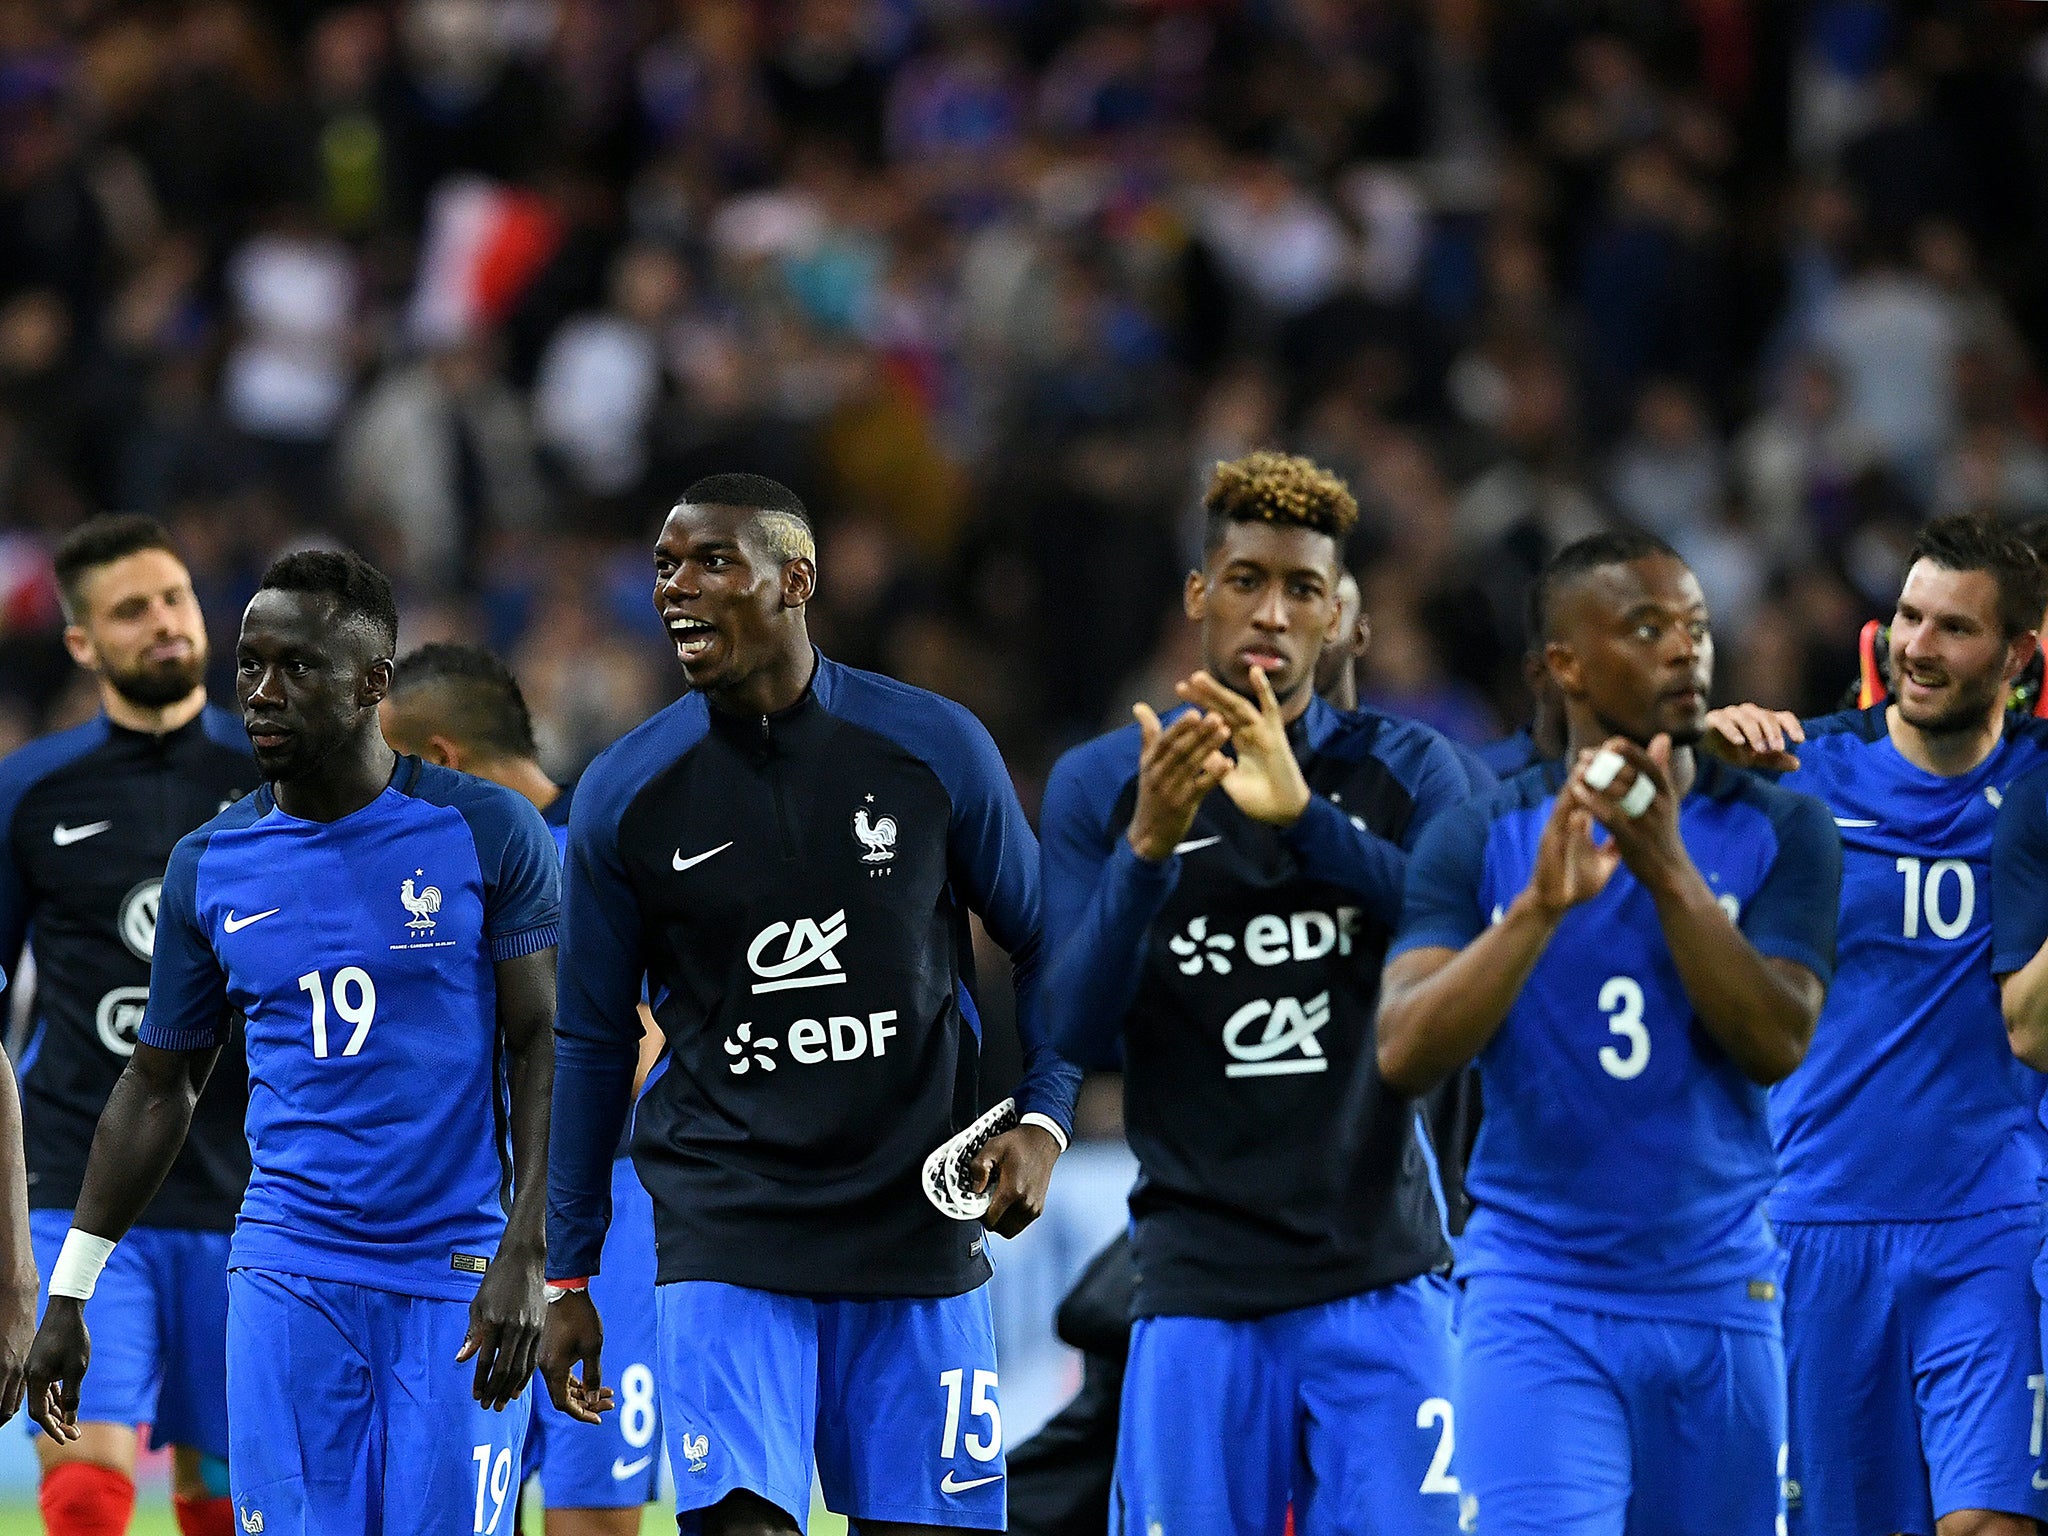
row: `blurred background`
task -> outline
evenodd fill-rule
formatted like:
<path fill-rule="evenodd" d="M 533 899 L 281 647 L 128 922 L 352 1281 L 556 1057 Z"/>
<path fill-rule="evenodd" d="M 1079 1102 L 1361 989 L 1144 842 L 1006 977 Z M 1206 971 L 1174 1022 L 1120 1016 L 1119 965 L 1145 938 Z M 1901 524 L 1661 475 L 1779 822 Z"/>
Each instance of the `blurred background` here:
<path fill-rule="evenodd" d="M 1816 712 L 1851 681 L 1858 624 L 1888 610 L 1915 526 L 1936 511 L 2048 516 L 2048 402 L 2036 366 L 2048 321 L 2048 4 L 2000 0 L 0 0 L 0 749 L 94 707 L 63 655 L 48 550 L 96 509 L 152 512 L 177 531 L 211 615 L 218 666 L 259 571 L 282 548 L 345 541 L 401 580 L 407 641 L 486 638 L 525 680 L 551 770 L 565 779 L 679 686 L 651 605 L 647 544 L 677 490 L 706 471 L 752 469 L 795 486 L 817 515 L 823 555 L 814 629 L 828 652 L 962 699 L 996 734 L 1029 806 L 1057 753 L 1169 690 L 1195 656 L 1176 598 L 1199 541 L 1199 491 L 1211 462 L 1263 444 L 1305 451 L 1349 476 L 1366 511 L 1352 550 L 1375 631 L 1363 695 L 1476 744 L 1520 723 L 1523 591 L 1549 550 L 1605 523 L 1634 523 L 1671 539 L 1701 575 L 1720 639 L 1719 694 Z"/>

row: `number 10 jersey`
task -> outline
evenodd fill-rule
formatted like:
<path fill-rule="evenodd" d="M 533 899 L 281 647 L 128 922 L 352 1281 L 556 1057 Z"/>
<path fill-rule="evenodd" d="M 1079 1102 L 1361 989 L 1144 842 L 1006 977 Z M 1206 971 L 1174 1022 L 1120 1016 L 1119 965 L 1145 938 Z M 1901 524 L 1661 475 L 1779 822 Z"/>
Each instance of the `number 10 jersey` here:
<path fill-rule="evenodd" d="M 402 756 L 389 786 L 367 806 L 330 824 L 303 820 L 279 810 L 267 785 L 178 842 L 166 872 L 142 1042 L 175 1051 L 225 1043 L 230 1012 L 244 1016 L 251 1092 L 247 1125 L 253 1168 L 229 1263 L 460 1301 L 472 1295 L 502 1233 L 510 1190 L 508 1111 L 492 966 L 556 944 L 560 883 L 556 846 L 540 815 L 524 797 L 474 778 Z"/>
<path fill-rule="evenodd" d="M 1466 1181 L 1476 1207 L 1459 1249 L 1460 1275 L 1508 1275 L 1617 1313 L 1742 1326 L 1762 1310 L 1743 1305 L 1747 1281 L 1756 1300 L 1775 1299 L 1776 1256 L 1761 1205 L 1775 1175 L 1764 1089 L 1746 1079 L 1696 1018 L 1649 893 L 1624 864 L 1599 895 L 1567 913 L 1479 1061 L 1484 1115 Z M 1840 842 L 1824 805 L 1706 758 L 1680 810 L 1680 833 L 1694 864 L 1757 952 L 1804 966 L 1826 983 L 1832 973 L 1841 865 Z M 1508 782 L 1493 799 L 1449 812 L 1430 825 L 1410 861 L 1402 926 L 1391 953 L 1434 947 L 1463 949 L 1527 887 L 1563 775 L 1560 764 L 1543 764 Z M 1732 1286 L 1736 1312 L 1721 1315 Z"/>

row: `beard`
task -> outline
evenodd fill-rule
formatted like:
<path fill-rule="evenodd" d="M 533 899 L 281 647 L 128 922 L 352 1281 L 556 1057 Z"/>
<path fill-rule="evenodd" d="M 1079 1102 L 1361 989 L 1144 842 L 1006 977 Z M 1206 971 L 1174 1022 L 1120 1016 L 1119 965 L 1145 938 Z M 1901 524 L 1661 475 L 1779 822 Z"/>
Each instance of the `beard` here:
<path fill-rule="evenodd" d="M 207 659 L 204 653 L 196 651 L 190 658 L 176 662 L 140 663 L 122 672 L 106 671 L 104 680 L 122 699 L 141 708 L 160 709 L 175 704 L 188 697 L 204 680 Z"/>

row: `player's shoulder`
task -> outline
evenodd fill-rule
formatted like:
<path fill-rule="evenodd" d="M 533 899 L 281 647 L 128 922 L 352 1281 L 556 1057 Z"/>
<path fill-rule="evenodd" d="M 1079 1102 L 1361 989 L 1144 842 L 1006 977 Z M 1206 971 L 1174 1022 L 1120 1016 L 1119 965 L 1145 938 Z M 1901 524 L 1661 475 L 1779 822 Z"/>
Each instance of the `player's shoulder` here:
<path fill-rule="evenodd" d="M 575 783 L 571 820 L 579 825 L 590 815 L 608 815 L 614 820 L 652 778 L 668 768 L 702 742 L 709 731 L 708 707 L 703 695 L 693 692 L 684 695 L 611 743 L 595 757 Z"/>
<path fill-rule="evenodd" d="M 935 692 L 877 673 L 839 663 L 819 655 L 812 687 L 821 705 L 835 717 L 879 732 L 919 755 L 989 741 L 987 729 L 968 707 Z"/>
<path fill-rule="evenodd" d="M 92 719 L 63 731 L 44 736 L 24 745 L 0 760 L 0 812 L 8 811 L 38 782 L 82 759 L 109 740 L 110 728 L 105 715 L 96 715 Z"/>

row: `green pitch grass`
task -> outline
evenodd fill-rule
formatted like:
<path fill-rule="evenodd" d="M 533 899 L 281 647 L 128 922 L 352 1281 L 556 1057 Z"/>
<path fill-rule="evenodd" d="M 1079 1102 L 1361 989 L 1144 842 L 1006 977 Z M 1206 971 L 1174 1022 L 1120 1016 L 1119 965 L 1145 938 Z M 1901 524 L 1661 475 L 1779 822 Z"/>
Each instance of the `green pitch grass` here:
<path fill-rule="evenodd" d="M 139 1499 L 129 1530 L 131 1536 L 179 1536 L 168 1502 L 146 1496 Z M 0 1536 L 42 1536 L 43 1527 L 34 1503 L 0 1505 Z M 673 1514 L 665 1505 L 650 1506 L 642 1525 L 643 1536 L 672 1536 L 675 1529 Z M 825 1513 L 821 1507 L 813 1510 L 811 1536 L 845 1536 L 845 1522 L 838 1517 Z"/>

